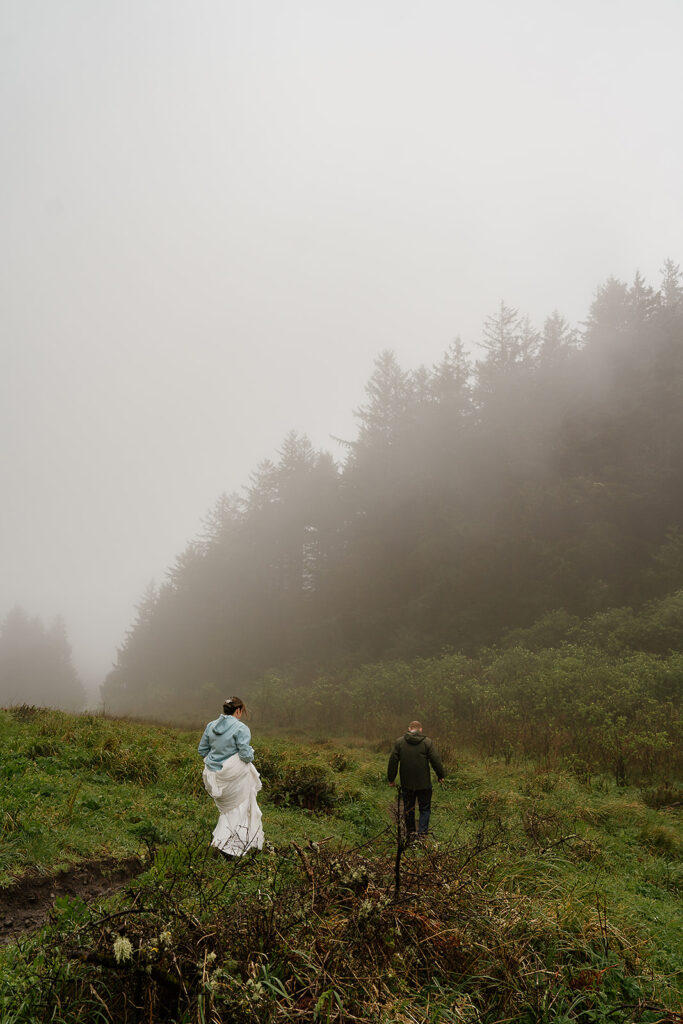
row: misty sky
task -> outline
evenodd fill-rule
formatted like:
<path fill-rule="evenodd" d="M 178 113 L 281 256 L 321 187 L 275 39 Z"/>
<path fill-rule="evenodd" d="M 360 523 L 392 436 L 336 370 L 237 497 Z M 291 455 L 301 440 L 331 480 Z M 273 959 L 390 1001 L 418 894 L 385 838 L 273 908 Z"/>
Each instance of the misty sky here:
<path fill-rule="evenodd" d="M 240 489 L 260 459 L 273 456 L 292 427 L 342 458 L 330 435 L 354 436 L 354 417 L 378 352 L 391 347 L 405 368 L 436 362 L 457 334 L 474 351 L 484 319 L 504 300 L 539 325 L 556 308 L 575 324 L 585 317 L 596 286 L 612 274 L 630 281 L 638 268 L 653 285 L 667 256 L 683 264 L 682 5 L 679 0 L 421 0 L 0 0 L 0 225 L 0 620 L 16 602 L 47 621 L 64 616 L 77 668 L 89 686 L 102 682 L 148 582 L 160 582 L 222 492 Z"/>

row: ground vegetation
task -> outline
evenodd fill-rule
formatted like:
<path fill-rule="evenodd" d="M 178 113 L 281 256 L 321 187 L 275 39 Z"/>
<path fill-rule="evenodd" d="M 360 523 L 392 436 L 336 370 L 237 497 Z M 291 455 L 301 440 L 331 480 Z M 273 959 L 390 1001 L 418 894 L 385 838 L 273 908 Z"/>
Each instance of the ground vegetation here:
<path fill-rule="evenodd" d="M 3 805 L 10 790 L 17 799 L 4 819 L 2 897 L 38 874 L 51 878 L 113 853 L 128 860 L 129 880 L 114 876 L 109 890 L 58 892 L 41 930 L 7 936 L 0 950 L 0 1016 L 5 1024 L 75 1024 L 86 1021 L 155 1022 L 358 1021 L 368 1023 L 525 1021 L 678 1023 L 683 992 L 678 953 L 682 939 L 676 901 L 681 882 L 680 792 L 618 784 L 610 775 L 577 775 L 550 752 L 543 760 L 475 756 L 445 736 L 437 737 L 448 771 L 447 788 L 435 794 L 431 836 L 423 846 L 406 846 L 396 797 L 385 781 L 388 745 L 366 740 L 312 742 L 261 735 L 257 744 L 267 845 L 262 853 L 229 863 L 214 857 L 206 842 L 216 813 L 201 788 L 196 743 L 200 733 L 23 707 L 1 712 Z M 140 770 L 146 754 L 155 769 Z M 49 828 L 36 827 L 43 814 Z"/>

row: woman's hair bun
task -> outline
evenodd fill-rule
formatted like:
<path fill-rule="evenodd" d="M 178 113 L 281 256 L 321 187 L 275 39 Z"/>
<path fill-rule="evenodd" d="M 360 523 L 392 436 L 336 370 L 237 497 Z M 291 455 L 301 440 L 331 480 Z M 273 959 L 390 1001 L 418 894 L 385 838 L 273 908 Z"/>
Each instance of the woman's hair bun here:
<path fill-rule="evenodd" d="M 228 714 L 232 714 L 237 710 L 241 708 L 246 715 L 246 708 L 241 698 L 233 696 L 226 699 L 223 704 L 224 713 Z"/>

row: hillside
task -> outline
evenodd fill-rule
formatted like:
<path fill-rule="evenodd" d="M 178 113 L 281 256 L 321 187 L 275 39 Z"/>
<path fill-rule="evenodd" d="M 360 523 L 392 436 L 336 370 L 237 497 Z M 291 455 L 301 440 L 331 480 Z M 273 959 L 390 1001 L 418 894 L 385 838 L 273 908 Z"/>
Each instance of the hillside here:
<path fill-rule="evenodd" d="M 358 435 L 335 446 L 342 459 L 314 448 L 305 436 L 291 432 L 275 458 L 259 464 L 242 494 L 226 495 L 208 515 L 204 535 L 188 544 L 161 586 L 147 591 L 103 689 L 104 706 L 113 712 L 154 714 L 207 711 L 230 691 L 239 693 L 270 672 L 305 685 L 319 675 L 344 677 L 366 663 L 436 657 L 445 647 L 470 656 L 556 611 L 583 619 L 616 607 L 638 608 L 683 586 L 683 293 L 680 270 L 669 260 L 658 290 L 637 275 L 631 286 L 611 279 L 599 289 L 580 333 L 554 313 L 538 331 L 514 309 L 504 305 L 484 324 L 481 359 L 471 361 L 460 342 L 452 344 L 436 366 L 404 370 L 389 350 L 380 355 L 357 414 Z"/>
<path fill-rule="evenodd" d="M 0 712 L 3 827 L 1 893 L 5 898 L 17 881 L 111 859 L 140 858 L 139 873 L 110 895 L 59 896 L 43 931 L 0 949 L 0 1016 L 4 1024 L 163 1021 L 358 1021 L 363 1022 L 545 1020 L 675 1023 L 682 994 L 678 956 L 683 938 L 675 900 L 681 881 L 680 791 L 619 786 L 607 776 L 579 777 L 549 763 L 471 755 L 437 736 L 448 770 L 447 788 L 435 793 L 432 837 L 424 848 L 401 850 L 396 828 L 395 798 L 384 782 L 387 754 L 374 743 L 307 742 L 265 736 L 253 721 L 257 761 L 264 783 L 261 801 L 268 845 L 262 854 L 229 864 L 212 859 L 206 842 L 216 814 L 201 785 L 196 731 L 183 732 L 136 723 L 21 708 Z"/>

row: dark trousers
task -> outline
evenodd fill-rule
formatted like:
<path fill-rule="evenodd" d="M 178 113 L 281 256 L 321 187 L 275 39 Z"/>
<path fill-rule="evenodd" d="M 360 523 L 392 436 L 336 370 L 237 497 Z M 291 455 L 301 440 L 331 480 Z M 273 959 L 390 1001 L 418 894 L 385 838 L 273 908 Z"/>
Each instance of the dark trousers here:
<path fill-rule="evenodd" d="M 417 799 L 419 809 L 418 832 L 421 836 L 427 834 L 430 817 L 431 805 L 432 787 L 415 790 L 402 788 L 401 791 L 404 803 L 404 812 L 407 835 L 415 834 L 415 803 Z"/>

